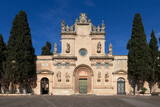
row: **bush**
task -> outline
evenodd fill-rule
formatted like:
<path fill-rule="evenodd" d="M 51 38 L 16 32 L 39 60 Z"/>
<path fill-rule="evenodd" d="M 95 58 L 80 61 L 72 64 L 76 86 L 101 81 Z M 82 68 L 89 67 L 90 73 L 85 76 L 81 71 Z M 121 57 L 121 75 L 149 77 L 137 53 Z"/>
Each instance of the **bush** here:
<path fill-rule="evenodd" d="M 145 91 L 148 90 L 144 87 L 142 87 L 140 93 L 141 94 L 145 94 Z"/>

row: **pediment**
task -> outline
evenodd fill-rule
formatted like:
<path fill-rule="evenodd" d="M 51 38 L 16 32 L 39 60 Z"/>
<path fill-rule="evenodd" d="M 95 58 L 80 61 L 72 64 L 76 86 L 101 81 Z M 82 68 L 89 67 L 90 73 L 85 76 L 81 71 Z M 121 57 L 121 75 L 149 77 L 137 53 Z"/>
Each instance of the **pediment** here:
<path fill-rule="evenodd" d="M 111 74 L 115 74 L 113 75 L 118 74 L 127 74 L 127 71 L 123 70 L 118 70 L 116 71 L 115 71 Z"/>
<path fill-rule="evenodd" d="M 54 72 L 51 72 L 53 71 L 42 69 L 44 70 L 41 70 L 37 71 L 37 74 L 54 74 Z"/>

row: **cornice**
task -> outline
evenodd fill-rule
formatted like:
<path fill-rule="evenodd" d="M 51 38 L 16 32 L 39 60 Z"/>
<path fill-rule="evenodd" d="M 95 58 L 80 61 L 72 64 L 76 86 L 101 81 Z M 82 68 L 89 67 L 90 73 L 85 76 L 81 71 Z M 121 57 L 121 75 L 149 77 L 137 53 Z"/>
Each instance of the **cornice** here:
<path fill-rule="evenodd" d="M 52 59 L 72 59 L 77 60 L 77 57 L 75 56 L 53 56 Z"/>
<path fill-rule="evenodd" d="M 91 59 L 112 59 L 113 61 L 114 57 L 115 56 L 91 56 L 89 57 L 91 61 Z"/>
<path fill-rule="evenodd" d="M 59 33 L 62 35 L 77 35 L 76 31 L 64 31 Z"/>

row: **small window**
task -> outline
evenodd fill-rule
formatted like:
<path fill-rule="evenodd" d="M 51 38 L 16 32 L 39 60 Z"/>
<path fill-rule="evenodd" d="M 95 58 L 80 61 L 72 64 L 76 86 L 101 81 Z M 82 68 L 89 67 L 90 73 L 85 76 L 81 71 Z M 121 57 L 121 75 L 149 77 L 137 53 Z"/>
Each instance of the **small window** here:
<path fill-rule="evenodd" d="M 109 66 L 109 64 L 107 63 L 105 63 L 105 67 L 108 68 Z"/>
<path fill-rule="evenodd" d="M 69 67 L 71 65 L 69 63 L 65 63 L 65 67 Z"/>
<path fill-rule="evenodd" d="M 101 67 L 101 63 L 97 63 L 96 65 L 98 69 L 99 68 Z"/>
<path fill-rule="evenodd" d="M 61 67 L 63 65 L 61 63 L 57 63 L 57 67 Z"/>
<path fill-rule="evenodd" d="M 85 56 L 87 53 L 86 49 L 81 49 L 80 51 L 80 55 L 83 56 Z"/>

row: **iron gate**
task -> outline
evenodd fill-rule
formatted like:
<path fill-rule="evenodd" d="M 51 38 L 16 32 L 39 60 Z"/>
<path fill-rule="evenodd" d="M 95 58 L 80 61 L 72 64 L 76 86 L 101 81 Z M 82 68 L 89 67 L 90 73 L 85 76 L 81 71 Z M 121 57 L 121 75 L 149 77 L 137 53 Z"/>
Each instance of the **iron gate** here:
<path fill-rule="evenodd" d="M 117 94 L 125 94 L 125 82 L 124 78 L 119 78 L 117 81 Z"/>

